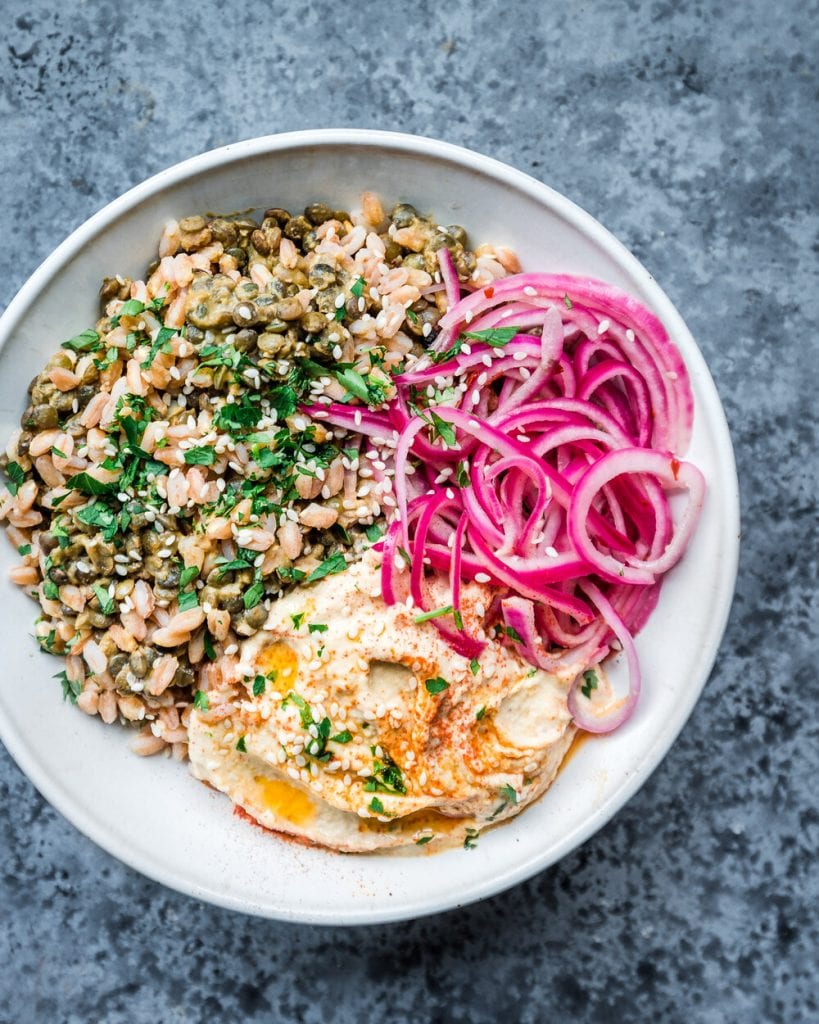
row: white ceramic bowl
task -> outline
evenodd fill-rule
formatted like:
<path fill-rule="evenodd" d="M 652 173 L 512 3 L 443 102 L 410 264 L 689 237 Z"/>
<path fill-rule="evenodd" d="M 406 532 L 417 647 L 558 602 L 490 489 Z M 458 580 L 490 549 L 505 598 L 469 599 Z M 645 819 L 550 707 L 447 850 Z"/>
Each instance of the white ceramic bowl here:
<path fill-rule="evenodd" d="M 709 674 L 726 622 L 734 586 L 738 551 L 738 490 L 729 433 L 713 381 L 683 319 L 640 263 L 601 225 L 567 199 L 524 174 L 476 153 L 428 139 L 381 132 L 330 130 L 272 136 L 231 145 L 178 164 L 129 191 L 83 224 L 32 275 L 0 320 L 0 434 L 4 439 L 19 421 L 28 383 L 61 341 L 95 322 L 99 280 L 114 271 L 139 277 L 154 252 L 164 220 L 172 216 L 281 206 L 297 210 L 315 198 L 351 208 L 366 187 L 390 202 L 406 200 L 446 222 L 463 223 L 475 241 L 495 241 L 516 248 L 525 269 L 584 274 L 607 280 L 633 293 L 658 314 L 681 349 L 692 377 L 696 403 L 695 431 L 689 456 L 704 472 L 710 489 L 699 529 L 685 557 L 666 582 L 658 608 L 637 642 L 646 684 L 635 716 L 615 734 L 583 744 L 544 797 L 507 825 L 483 835 L 474 851 L 455 849 L 432 856 L 342 856 L 281 841 L 235 817 L 227 798 L 192 780 L 185 767 L 165 759 L 141 759 L 128 752 L 125 732 L 88 718 L 60 699 L 60 661 L 38 652 L 31 635 L 36 606 L 5 579 L 16 557 L 7 544 L 0 549 L 4 672 L 0 673 L 0 735 L 13 757 L 45 797 L 88 837 L 137 870 L 187 894 L 241 911 L 293 921 L 345 924 L 398 920 L 452 908 L 503 890 L 555 862 L 593 834 L 637 791 L 664 756 L 684 724 Z"/>

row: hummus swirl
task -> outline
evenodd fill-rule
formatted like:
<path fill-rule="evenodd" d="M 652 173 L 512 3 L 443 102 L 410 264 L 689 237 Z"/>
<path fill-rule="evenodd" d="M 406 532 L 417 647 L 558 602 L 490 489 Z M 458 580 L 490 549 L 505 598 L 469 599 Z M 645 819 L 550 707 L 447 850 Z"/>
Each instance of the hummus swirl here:
<path fill-rule="evenodd" d="M 216 787 L 264 827 L 342 851 L 361 852 L 413 844 L 470 842 L 483 828 L 511 817 L 536 798 L 551 784 L 576 732 L 566 705 L 570 681 L 531 667 L 511 649 L 490 638 L 478 662 L 471 662 L 453 651 L 429 622 L 415 623 L 416 612 L 402 604 L 386 607 L 380 596 L 377 554 L 371 552 L 341 575 L 296 590 L 273 604 L 265 628 L 244 644 L 241 653 L 242 695 L 209 693 L 209 709 L 194 711 L 190 721 L 190 756 L 194 775 Z M 486 588 L 472 583 L 463 589 L 462 610 L 467 628 L 475 628 L 491 595 Z"/>

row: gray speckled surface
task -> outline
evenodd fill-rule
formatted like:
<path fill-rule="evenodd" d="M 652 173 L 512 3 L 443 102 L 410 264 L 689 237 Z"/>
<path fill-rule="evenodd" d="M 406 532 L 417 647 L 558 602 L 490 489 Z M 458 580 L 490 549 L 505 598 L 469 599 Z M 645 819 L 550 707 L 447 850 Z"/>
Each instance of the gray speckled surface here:
<path fill-rule="evenodd" d="M 738 593 L 723 649 L 705 694 L 675 747 L 639 796 L 582 849 L 526 884 L 472 908 L 393 927 L 330 931 L 246 919 L 173 894 L 110 859 L 50 808 L 0 750 L 0 1020 L 57 1022 L 342 1021 L 541 1021 L 559 1014 L 573 1021 L 817 1021 L 817 687 L 816 372 L 817 214 L 816 3 L 678 3 L 486 4 L 348 5 L 195 4 L 5 2 L 0 57 L 0 209 L 7 242 L 0 253 L 0 301 L 6 302 L 43 257 L 74 227 L 123 189 L 183 157 L 238 138 L 310 126 L 382 127 L 434 135 L 487 152 L 538 176 L 594 213 L 642 259 L 684 314 L 712 368 L 732 427 L 742 482 L 745 534 Z"/>

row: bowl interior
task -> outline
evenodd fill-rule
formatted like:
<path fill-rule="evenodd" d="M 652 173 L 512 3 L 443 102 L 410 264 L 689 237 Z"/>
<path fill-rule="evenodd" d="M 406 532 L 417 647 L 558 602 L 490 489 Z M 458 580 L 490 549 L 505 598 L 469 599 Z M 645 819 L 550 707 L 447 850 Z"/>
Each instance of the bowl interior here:
<path fill-rule="evenodd" d="M 473 243 L 493 241 L 516 248 L 525 269 L 586 274 L 605 279 L 635 294 L 660 316 L 681 349 L 691 372 L 696 402 L 695 433 L 689 455 L 705 473 L 710 488 L 700 527 L 683 562 L 669 576 L 656 612 L 637 642 L 646 683 L 636 715 L 613 736 L 583 743 L 544 797 L 512 822 L 483 836 L 475 851 L 453 850 L 433 855 L 343 856 L 277 839 L 233 816 L 228 800 L 191 779 L 186 768 L 164 759 L 140 759 L 129 753 L 124 730 L 107 728 L 60 701 L 60 686 L 52 677 L 62 662 L 39 652 L 31 636 L 36 606 L 7 581 L 7 570 L 17 559 L 9 545 L 0 546 L 3 645 L 6 671 L 0 674 L 0 735 L 20 765 L 50 801 L 101 846 L 146 874 L 190 894 L 248 912 L 301 921 L 348 923 L 402 918 L 463 904 L 523 879 L 559 858 L 601 826 L 650 774 L 684 723 L 710 670 L 728 612 L 737 567 L 737 487 L 730 442 L 715 387 L 684 323 L 644 269 L 594 220 L 554 192 L 505 166 L 444 144 L 376 133 L 324 132 L 275 137 L 229 147 L 167 171 L 122 197 L 77 231 L 32 277 L 0 322 L 0 433 L 5 438 L 18 423 L 28 383 L 61 341 L 95 322 L 100 278 L 115 273 L 142 276 L 166 219 L 204 211 L 221 213 L 278 206 L 296 210 L 319 198 L 337 207 L 353 207 L 366 187 L 390 203 L 407 200 L 445 224 L 464 224 Z"/>

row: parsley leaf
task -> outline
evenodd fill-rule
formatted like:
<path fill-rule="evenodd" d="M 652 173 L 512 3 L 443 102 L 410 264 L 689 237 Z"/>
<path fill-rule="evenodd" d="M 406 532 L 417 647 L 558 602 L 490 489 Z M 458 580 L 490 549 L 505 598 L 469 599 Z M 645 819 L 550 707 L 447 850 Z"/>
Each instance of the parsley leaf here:
<path fill-rule="evenodd" d="M 294 629 L 300 629 L 306 614 L 305 612 L 299 612 L 301 613 L 293 614 L 290 616 L 293 623 Z"/>
<path fill-rule="evenodd" d="M 11 460 L 6 467 L 6 474 L 9 480 L 8 489 L 12 495 L 16 495 L 19 489 L 20 485 L 24 482 L 25 476 L 24 470 L 20 464 Z"/>
<path fill-rule="evenodd" d="M 485 717 L 486 711 L 486 707 L 482 706 L 477 710 L 476 715 L 476 720 L 480 721 Z"/>
<path fill-rule="evenodd" d="M 492 347 L 503 347 L 509 343 L 515 336 L 522 332 L 523 328 L 514 326 L 511 327 L 493 328 L 472 332 L 464 332 L 464 337 L 473 340 L 483 341 Z"/>
<path fill-rule="evenodd" d="M 336 553 L 327 558 L 308 575 L 305 582 L 310 583 L 318 581 L 330 575 L 334 575 L 344 571 L 349 567 L 342 552 L 336 552 Z"/>
<path fill-rule="evenodd" d="M 384 807 L 382 802 L 379 798 L 374 796 L 371 800 L 367 808 L 378 814 L 384 814 Z"/>
<path fill-rule="evenodd" d="M 479 662 L 477 658 L 472 658 L 470 662 L 470 669 L 473 675 L 477 675 L 480 670 L 480 666 Z"/>
<path fill-rule="evenodd" d="M 346 744 L 352 741 L 352 733 L 347 729 L 345 729 L 340 732 L 328 738 L 332 741 L 341 744 Z"/>
<path fill-rule="evenodd" d="M 437 677 L 425 680 L 425 687 L 428 692 L 433 695 L 438 694 L 449 688 L 449 683 L 441 677 Z"/>
<path fill-rule="evenodd" d="M 367 383 L 363 376 L 353 369 L 349 368 L 342 371 L 338 371 L 335 375 L 338 380 L 346 390 L 366 403 L 369 401 L 369 392 Z"/>
<path fill-rule="evenodd" d="M 372 543 L 378 542 L 382 535 L 382 529 L 375 523 L 365 527 L 365 534 L 368 540 Z"/>
<path fill-rule="evenodd" d="M 473 828 L 466 828 L 465 832 L 464 849 L 469 850 L 475 849 L 477 845 L 477 841 L 479 833 L 477 829 Z"/>
<path fill-rule="evenodd" d="M 592 691 L 598 688 L 598 679 L 595 672 L 592 670 L 587 670 L 583 672 L 584 682 L 581 687 L 581 692 L 587 699 L 591 699 Z"/>
<path fill-rule="evenodd" d="M 172 351 L 170 341 L 178 332 L 174 329 L 162 326 L 158 332 L 155 340 L 146 358 L 140 365 L 142 369 L 146 369 L 150 368 L 157 354 L 161 352 L 167 354 Z"/>
<path fill-rule="evenodd" d="M 115 603 L 113 597 L 110 596 L 108 589 L 103 586 L 95 583 L 92 588 L 96 596 L 100 606 L 100 610 L 103 615 L 112 615 L 115 611 Z"/>
<path fill-rule="evenodd" d="M 513 805 L 517 805 L 517 794 L 514 788 L 511 785 L 507 784 L 500 788 L 500 794 L 506 803 Z"/>
<path fill-rule="evenodd" d="M 247 749 L 245 739 L 247 738 L 243 734 L 239 739 L 236 744 L 236 749 L 240 752 L 247 753 Z"/>
<path fill-rule="evenodd" d="M 93 477 L 88 472 L 82 472 L 73 476 L 67 480 L 66 485 L 67 489 L 72 490 L 76 490 L 83 494 L 92 495 L 102 495 L 116 493 L 118 489 L 118 483 L 114 481 L 108 483 L 104 483 Z"/>
<path fill-rule="evenodd" d="M 313 634 L 316 633 L 323 633 L 327 631 L 329 627 L 325 624 L 317 623 L 313 623 L 308 626 L 309 633 Z"/>
<path fill-rule="evenodd" d="M 213 464 L 216 458 L 216 454 L 213 448 L 206 446 L 200 446 L 186 450 L 184 454 L 184 460 L 187 465 L 201 465 L 208 466 Z"/>
<path fill-rule="evenodd" d="M 565 293 L 563 299 L 564 303 L 567 309 L 571 310 L 573 307 L 573 303 L 567 293 Z"/>
<path fill-rule="evenodd" d="M 61 347 L 67 348 L 77 352 L 91 352 L 96 351 L 101 347 L 100 340 L 100 336 L 96 330 L 88 329 L 63 342 Z"/>
<path fill-rule="evenodd" d="M 257 579 L 243 595 L 243 601 L 245 609 L 249 610 L 257 606 L 262 600 L 264 596 L 264 584 L 261 579 Z"/>
<path fill-rule="evenodd" d="M 360 276 L 353 284 L 350 289 L 351 292 L 355 297 L 360 298 L 363 294 L 365 286 L 365 280 Z"/>
<path fill-rule="evenodd" d="M 64 669 L 62 672 L 55 674 L 54 678 L 60 680 L 62 688 L 63 700 L 68 699 L 72 704 L 76 704 L 79 696 L 82 691 L 82 684 L 77 680 L 69 680 Z"/>
<path fill-rule="evenodd" d="M 178 609 L 180 612 L 192 609 L 199 606 L 198 596 L 195 590 L 179 593 L 178 598 Z"/>
<path fill-rule="evenodd" d="M 194 696 L 193 705 L 196 709 L 205 711 L 209 710 L 210 705 L 207 693 L 201 690 L 197 690 Z"/>
<path fill-rule="evenodd" d="M 448 447 L 453 448 L 457 446 L 457 440 L 455 430 L 451 424 L 442 418 L 433 411 L 429 410 L 430 415 L 435 432 L 445 443 Z"/>
<path fill-rule="evenodd" d="M 267 681 L 263 675 L 260 674 L 255 676 L 252 686 L 252 693 L 254 697 L 258 697 L 264 693 L 266 689 Z"/>
<path fill-rule="evenodd" d="M 200 571 L 197 566 L 193 565 L 184 568 L 180 574 L 179 585 L 180 590 L 184 589 L 190 583 L 198 577 Z"/>
<path fill-rule="evenodd" d="M 416 840 L 415 843 L 416 845 L 421 846 L 425 845 L 430 842 L 434 839 L 434 835 L 425 835 Z"/>

